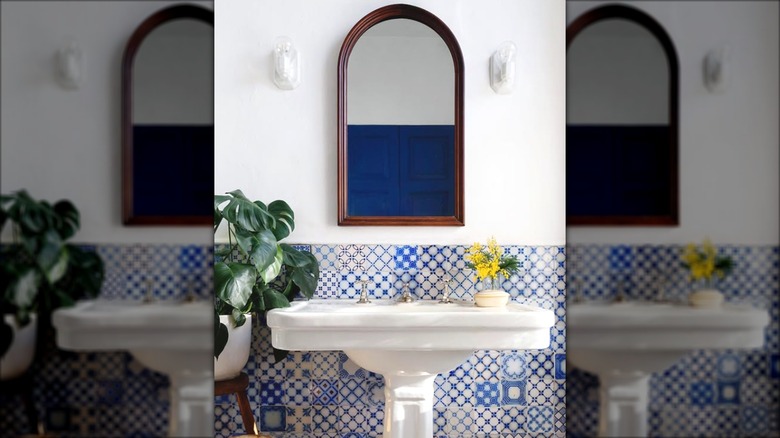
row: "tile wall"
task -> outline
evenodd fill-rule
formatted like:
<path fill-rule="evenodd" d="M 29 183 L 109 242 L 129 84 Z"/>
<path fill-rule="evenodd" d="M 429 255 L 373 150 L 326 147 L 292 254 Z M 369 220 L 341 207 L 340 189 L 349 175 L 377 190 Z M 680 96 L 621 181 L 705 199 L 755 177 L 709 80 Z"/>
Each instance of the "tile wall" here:
<path fill-rule="evenodd" d="M 558 317 L 556 325 L 551 331 L 551 344 L 548 349 L 528 351 L 479 351 L 453 371 L 436 379 L 434 410 L 434 437 L 565 437 L 565 297 L 564 292 L 565 252 L 563 247 L 505 246 L 505 252 L 516 255 L 522 263 L 522 271 L 503 283 L 504 289 L 512 294 L 514 300 L 554 310 Z M 359 367 L 339 351 L 313 352 L 292 352 L 282 363 L 274 364 L 268 328 L 255 326 L 251 357 L 244 371 L 250 376 L 249 398 L 260 429 L 275 437 L 304 438 L 339 437 L 364 438 L 381 436 L 383 426 L 384 390 L 382 377 Z M 342 298 L 357 299 L 360 289 L 357 280 L 370 280 L 369 293 L 372 298 L 393 298 L 401 291 L 403 281 L 410 282 L 410 291 L 419 299 L 438 299 L 442 289 L 438 283 L 448 274 L 456 281 L 451 293 L 454 298 L 469 299 L 476 288 L 463 259 L 466 246 L 370 245 L 298 245 L 299 249 L 310 250 L 320 263 L 321 275 L 316 295 L 321 298 Z M 243 434 L 243 424 L 233 395 L 217 397 L 215 405 L 215 433 L 219 438 Z"/>
<path fill-rule="evenodd" d="M 83 353 L 58 350 L 52 335 L 33 367 L 34 397 L 40 419 L 44 422 L 47 431 L 59 437 L 157 437 L 166 435 L 168 421 L 168 377 L 145 368 L 128 354 L 123 352 Z M 101 245 L 90 247 L 102 257 L 105 267 L 105 279 L 100 296 L 109 299 L 126 299 L 141 300 L 148 291 L 156 298 L 162 300 L 180 300 L 190 293 L 201 299 L 212 299 L 213 251 L 212 246 L 172 245 Z M 19 396 L 0 392 L 0 437 L 16 437 L 27 433 L 27 422 Z"/>
<path fill-rule="evenodd" d="M 778 334 L 778 246 L 726 246 L 719 249 L 720 253 L 732 257 L 735 265 L 731 275 L 716 285 L 726 296 L 726 301 L 745 303 L 767 309 L 772 317 L 766 332 L 764 348 L 753 350 L 700 350 L 686 356 L 665 372 L 652 375 L 650 382 L 649 430 L 651 437 L 775 437 L 779 435 L 778 416 L 780 409 L 780 370 L 778 362 L 779 339 Z M 620 283 L 629 300 L 652 300 L 662 290 L 667 299 L 683 302 L 691 290 L 686 271 L 680 263 L 681 246 L 571 245 L 567 247 L 568 262 L 567 271 L 570 298 L 577 295 L 586 300 L 612 299 L 616 293 Z M 596 436 L 598 418 L 598 377 L 577 369 L 568 369 L 568 431 L 572 437 Z"/>

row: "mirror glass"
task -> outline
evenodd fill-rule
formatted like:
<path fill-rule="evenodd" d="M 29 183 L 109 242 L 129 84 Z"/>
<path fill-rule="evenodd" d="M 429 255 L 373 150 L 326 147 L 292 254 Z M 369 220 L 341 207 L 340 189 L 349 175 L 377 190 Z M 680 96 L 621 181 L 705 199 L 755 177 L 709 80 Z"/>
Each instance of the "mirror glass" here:
<path fill-rule="evenodd" d="M 351 50 L 346 68 L 346 85 L 345 144 L 341 146 L 346 158 L 344 165 L 346 187 L 340 187 L 345 205 L 340 205 L 340 224 L 381 225 L 405 224 L 434 225 L 462 225 L 462 195 L 460 187 L 462 175 L 458 170 L 462 164 L 459 145 L 458 72 L 450 46 L 434 28 L 414 19 L 394 18 L 376 23 L 359 36 Z"/>
<path fill-rule="evenodd" d="M 632 20 L 617 17 L 599 20 L 583 28 L 570 40 L 567 52 L 567 215 L 569 224 L 626 224 L 671 223 L 676 221 L 676 130 L 672 125 L 672 70 L 666 49 L 657 36 L 646 27 Z"/>
<path fill-rule="evenodd" d="M 145 35 L 137 48 L 132 64 L 131 106 L 127 109 L 132 117 L 129 128 L 131 152 L 128 186 L 131 196 L 125 212 L 125 224 L 206 224 L 211 223 L 213 187 L 213 67 L 214 57 L 212 24 L 198 19 L 180 17 L 161 22 Z"/>

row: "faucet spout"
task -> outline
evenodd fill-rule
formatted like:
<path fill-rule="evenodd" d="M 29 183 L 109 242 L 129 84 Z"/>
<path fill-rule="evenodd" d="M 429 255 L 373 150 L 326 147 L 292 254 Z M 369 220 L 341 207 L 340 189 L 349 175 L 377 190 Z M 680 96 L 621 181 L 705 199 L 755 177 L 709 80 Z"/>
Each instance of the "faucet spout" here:
<path fill-rule="evenodd" d="M 415 302 L 415 299 L 411 296 L 408 283 L 404 283 L 403 285 L 402 296 L 396 301 L 399 303 L 410 303 Z"/>

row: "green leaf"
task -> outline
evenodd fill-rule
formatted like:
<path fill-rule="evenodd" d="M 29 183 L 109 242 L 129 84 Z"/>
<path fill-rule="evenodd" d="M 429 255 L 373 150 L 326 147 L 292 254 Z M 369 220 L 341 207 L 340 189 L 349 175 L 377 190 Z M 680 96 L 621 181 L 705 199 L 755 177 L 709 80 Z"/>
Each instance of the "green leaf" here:
<path fill-rule="evenodd" d="M 290 306 L 289 300 L 281 293 L 272 289 L 268 288 L 263 291 L 263 296 L 266 307 L 266 311 L 278 308 L 282 308 Z"/>
<path fill-rule="evenodd" d="M 70 201 L 64 200 L 56 202 L 53 208 L 59 219 L 55 228 L 56 228 L 62 240 L 66 240 L 73 236 L 77 232 L 80 227 L 80 216 L 78 211 Z"/>
<path fill-rule="evenodd" d="M 299 267 L 307 266 L 310 263 L 310 259 L 304 254 L 311 254 L 304 251 L 300 251 L 288 244 L 280 244 L 281 247 L 284 253 L 284 264 L 288 266 Z"/>
<path fill-rule="evenodd" d="M 255 266 L 257 270 L 261 272 L 274 263 L 276 255 L 278 251 L 276 238 L 270 230 L 264 230 L 255 233 L 244 230 L 236 229 L 235 235 L 238 245 L 245 254 L 249 256 L 251 261 Z"/>
<path fill-rule="evenodd" d="M 256 232 L 262 230 L 274 228 L 274 219 L 265 206 L 261 203 L 254 203 L 246 198 L 240 190 L 237 190 L 229 193 L 232 197 L 227 205 L 222 211 L 222 216 L 229 222 L 237 227 Z"/>
<path fill-rule="evenodd" d="M 65 273 L 68 267 L 69 253 L 62 240 L 58 232 L 54 230 L 48 230 L 41 238 L 39 251 L 36 258 L 37 263 L 49 283 L 52 284 L 58 281 Z"/>
<path fill-rule="evenodd" d="M 32 305 L 37 295 L 40 283 L 39 275 L 34 268 L 28 267 L 22 271 L 15 281 L 11 285 L 11 299 L 13 304 L 19 308 L 26 308 Z"/>
<path fill-rule="evenodd" d="M 290 276 L 292 281 L 298 286 L 303 294 L 308 298 L 312 298 L 317 286 L 318 278 L 317 274 L 301 268 L 295 268 Z"/>
<path fill-rule="evenodd" d="M 272 263 L 260 272 L 261 278 L 263 282 L 267 284 L 274 280 L 280 274 L 283 263 L 283 252 L 281 247 L 277 247 L 275 256 Z"/>
<path fill-rule="evenodd" d="M 256 272 L 253 266 L 248 264 L 219 262 L 214 264 L 214 274 L 215 294 L 220 300 L 224 301 L 236 309 L 243 309 L 247 304 L 256 280 Z"/>
<path fill-rule="evenodd" d="M 277 240 L 281 240 L 288 236 L 295 229 L 294 218 L 294 213 L 288 204 L 285 201 L 277 200 L 268 205 L 268 212 L 275 218 L 276 222 L 272 230 Z"/>
<path fill-rule="evenodd" d="M 227 343 L 228 339 L 228 330 L 227 326 L 221 323 L 218 314 L 215 309 L 214 320 L 214 357 L 217 359 L 224 349 Z"/>

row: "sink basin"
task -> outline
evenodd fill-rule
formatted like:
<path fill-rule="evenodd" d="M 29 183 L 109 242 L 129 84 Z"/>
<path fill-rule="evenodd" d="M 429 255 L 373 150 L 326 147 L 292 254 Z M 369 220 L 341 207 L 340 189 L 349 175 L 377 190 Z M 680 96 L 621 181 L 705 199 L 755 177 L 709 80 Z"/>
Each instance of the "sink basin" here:
<path fill-rule="evenodd" d="M 600 404 L 599 436 L 647 436 L 647 410 L 648 384 L 650 373 L 663 371 L 692 350 L 701 349 L 736 349 L 759 348 L 763 346 L 765 328 L 769 321 L 768 312 L 746 306 L 726 305 L 718 309 L 704 309 L 664 303 L 623 302 L 619 303 L 573 303 L 567 307 L 567 357 L 572 365 L 598 375 L 600 379 Z"/>
<path fill-rule="evenodd" d="M 60 309 L 54 312 L 52 321 L 57 331 L 57 343 L 60 348 L 77 351 L 128 351 L 140 362 L 149 368 L 167 375 L 170 379 L 171 404 L 169 436 L 210 436 L 213 432 L 213 361 L 212 357 L 213 315 L 212 304 L 208 302 L 177 303 L 160 301 L 151 303 L 125 300 L 97 300 L 79 301 L 74 307 Z"/>
<path fill-rule="evenodd" d="M 272 332 L 272 344 L 277 348 L 289 350 L 342 350 L 358 365 L 385 377 L 385 409 L 384 438 L 414 437 L 419 438 L 432 437 L 433 382 L 437 374 L 453 369 L 465 361 L 476 349 L 542 349 L 549 346 L 551 328 L 556 321 L 552 311 L 517 303 L 498 308 L 479 308 L 470 302 L 440 304 L 435 301 L 418 301 L 407 305 L 388 300 L 378 300 L 370 304 L 358 304 L 353 300 L 316 300 L 293 302 L 289 308 L 271 310 L 266 317 Z"/>

